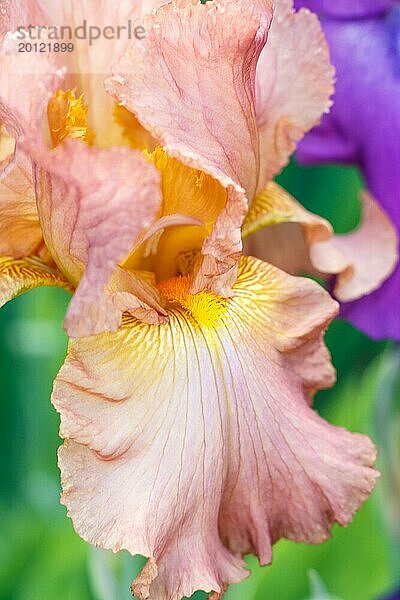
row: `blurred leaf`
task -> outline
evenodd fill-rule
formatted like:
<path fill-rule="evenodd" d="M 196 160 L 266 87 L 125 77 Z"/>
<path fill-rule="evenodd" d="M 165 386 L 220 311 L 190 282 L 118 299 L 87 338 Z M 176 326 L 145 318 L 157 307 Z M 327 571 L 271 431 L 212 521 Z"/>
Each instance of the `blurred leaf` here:
<path fill-rule="evenodd" d="M 398 581 L 400 560 L 400 348 L 396 347 L 388 350 L 380 364 L 379 377 L 379 383 L 376 394 L 376 426 L 378 445 L 380 450 L 379 463 L 382 472 L 381 499 L 381 508 L 392 543 L 393 550 L 392 555 L 393 575 Z"/>
<path fill-rule="evenodd" d="M 309 210 L 329 220 L 337 233 L 344 233 L 350 231 L 356 227 L 360 220 L 361 207 L 359 198 L 359 194 L 363 186 L 359 172 L 356 168 L 345 166 L 340 167 L 329 165 L 314 167 L 299 167 L 294 160 L 290 164 L 276 180 L 291 193 Z"/>
<path fill-rule="evenodd" d="M 322 580 L 317 572 L 312 568 L 309 573 L 311 592 L 311 597 L 307 600 L 340 600 L 339 598 L 330 594 L 327 590 Z"/>
<path fill-rule="evenodd" d="M 85 569 L 87 546 L 77 537 L 72 528 L 71 523 L 64 515 L 64 511 L 60 506 L 60 515 L 47 521 L 26 506 L 22 506 L 12 509 L 2 508 L 0 512 L 2 527 L 0 542 L 0 600 L 58 600 L 62 589 L 62 600 L 92 600 L 89 590 Z"/>
<path fill-rule="evenodd" d="M 95 548 L 91 548 L 88 557 L 89 580 L 94 600 L 117 600 L 117 585 L 111 563 L 113 558 L 111 554 L 105 551 Z"/>
<path fill-rule="evenodd" d="M 354 376 L 359 372 L 363 373 L 375 358 L 387 348 L 387 342 L 377 342 L 370 339 L 363 333 L 353 328 L 348 322 L 337 319 L 331 324 L 326 335 L 326 342 L 331 351 L 334 365 L 337 370 L 337 379 L 340 384 L 347 375 Z M 326 392 L 335 394 L 335 388 Z"/>
<path fill-rule="evenodd" d="M 132 600 L 132 596 L 130 588 L 132 582 L 140 572 L 145 564 L 146 559 L 140 556 L 132 557 L 127 551 L 122 551 L 116 554 L 111 552 L 92 547 L 91 546 L 88 555 L 88 567 L 89 581 L 93 600 Z"/>
<path fill-rule="evenodd" d="M 146 561 L 144 557 L 138 555 L 132 556 L 127 552 L 123 552 L 118 555 L 119 559 L 119 563 L 121 570 L 119 592 L 118 600 L 132 600 L 130 589 L 132 582 L 137 576 L 145 565 Z"/>

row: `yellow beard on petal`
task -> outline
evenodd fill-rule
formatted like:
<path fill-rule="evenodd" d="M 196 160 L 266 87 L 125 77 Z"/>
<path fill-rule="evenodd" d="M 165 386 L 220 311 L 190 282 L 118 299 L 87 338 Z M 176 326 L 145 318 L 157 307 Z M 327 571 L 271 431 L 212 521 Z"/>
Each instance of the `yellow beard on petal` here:
<path fill-rule="evenodd" d="M 58 90 L 48 104 L 47 113 L 50 132 L 53 145 L 55 147 L 62 143 L 66 138 L 80 139 L 89 144 L 93 143 L 94 133 L 88 126 L 87 121 L 88 106 L 83 100 L 83 94 L 76 99 L 75 90 Z"/>
<path fill-rule="evenodd" d="M 192 279 L 188 277 L 175 277 L 164 281 L 158 284 L 158 288 L 164 300 L 171 304 L 175 304 L 181 307 L 200 325 L 207 327 L 217 327 L 223 324 L 227 309 L 226 299 L 207 291 L 202 291 L 196 294 L 190 294 Z"/>

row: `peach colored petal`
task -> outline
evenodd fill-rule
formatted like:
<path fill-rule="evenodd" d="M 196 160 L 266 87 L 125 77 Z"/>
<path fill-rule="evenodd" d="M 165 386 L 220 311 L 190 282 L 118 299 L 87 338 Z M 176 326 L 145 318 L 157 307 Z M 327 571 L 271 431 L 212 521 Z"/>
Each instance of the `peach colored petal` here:
<path fill-rule="evenodd" d="M 16 258 L 36 254 L 43 243 L 43 238 L 38 218 L 33 180 L 32 167 L 30 160 L 20 151 L 15 167 L 4 176 L 0 178 L 0 255 L 12 256 Z"/>
<path fill-rule="evenodd" d="M 15 146 L 15 139 L 7 133 L 6 128 L 0 125 L 0 164 L 7 160 L 10 156 L 14 154 Z"/>
<path fill-rule="evenodd" d="M 129 43 L 138 19 L 144 14 L 151 11 L 156 6 L 160 4 L 160 0 L 120 0 L 115 2 L 92 0 L 65 0 L 55 3 L 48 0 L 40 0 L 41 5 L 47 16 L 47 21 L 54 25 L 71 26 L 82 25 L 86 21 L 91 27 L 107 33 L 91 43 L 87 38 L 82 40 L 73 35 L 74 51 L 58 57 L 59 62 L 66 67 L 71 88 L 76 87 L 83 93 L 90 107 L 90 125 L 96 132 L 96 144 L 102 147 L 110 147 L 124 144 L 123 129 L 116 126 L 114 115 L 114 102 L 104 90 L 104 77 L 111 75 L 111 66 L 117 62 Z M 131 23 L 130 35 L 125 28 Z"/>
<path fill-rule="evenodd" d="M 241 248 L 240 227 L 247 203 L 242 192 L 238 193 L 232 187 L 229 192 L 214 178 L 200 170 L 189 167 L 175 158 L 170 157 L 160 146 L 148 156 L 161 174 L 163 200 L 160 213 L 165 216 L 177 213 L 189 215 L 200 221 L 197 227 L 173 228 L 160 237 L 155 248 L 154 261 L 148 268 L 153 268 L 159 280 L 164 280 L 182 273 L 181 258 L 183 254 L 191 255 L 190 273 L 196 261 L 199 275 L 196 282 L 200 288 L 209 287 L 217 288 L 222 278 L 220 271 L 225 272 L 229 267 L 229 263 L 236 265 Z M 233 240 L 227 237 L 224 251 L 217 248 L 215 255 L 221 266 L 215 265 L 216 269 L 207 269 L 207 276 L 203 278 L 200 274 L 207 259 L 207 255 L 203 262 L 196 260 L 208 245 L 207 253 L 213 253 L 210 242 L 218 236 L 222 239 L 223 227 L 228 231 L 234 231 L 238 247 L 233 247 Z M 235 224 L 232 219 L 233 215 L 229 215 L 229 207 L 232 214 L 235 210 L 238 217 Z M 240 206 L 243 199 L 244 207 Z"/>
<path fill-rule="evenodd" d="M 391 275 L 398 261 L 398 240 L 397 231 L 387 215 L 383 212 L 378 203 L 366 192 L 362 193 L 363 213 L 361 226 L 355 231 L 344 235 L 334 235 L 331 225 L 324 219 L 307 211 L 291 196 L 277 184 L 271 183 L 253 202 L 242 228 L 242 235 L 246 238 L 244 244 L 244 252 L 262 259 L 292 274 L 309 273 L 322 277 L 337 275 L 334 292 L 337 298 L 343 302 L 356 299 L 374 291 Z"/>
<path fill-rule="evenodd" d="M 205 240 L 202 249 L 203 259 L 195 270 L 195 276 L 192 289 L 193 294 L 205 288 L 225 297 L 229 297 L 232 292 L 232 286 L 237 279 L 238 264 L 242 251 L 241 227 L 247 211 L 247 201 L 243 193 L 231 187 L 228 191 L 226 206 L 221 212 L 215 223 L 211 233 Z"/>
<path fill-rule="evenodd" d="M 303 382 L 304 388 L 306 393 L 311 401 L 315 392 L 319 389 L 325 389 L 331 387 L 336 382 L 336 372 L 332 365 L 329 352 L 324 343 L 322 336 L 316 339 L 312 339 L 300 347 L 293 355 L 289 354 L 287 358 L 291 364 L 291 368 L 299 375 Z"/>
<path fill-rule="evenodd" d="M 6 177 L 15 165 L 17 159 L 17 155 L 16 142 L 13 136 L 10 136 L 7 132 L 4 126 L 0 126 L 0 180 Z"/>
<path fill-rule="evenodd" d="M 244 250 L 245 254 L 253 255 L 280 268 L 289 273 L 295 274 L 307 272 L 316 274 L 316 269 L 310 259 L 310 248 L 316 243 L 331 240 L 334 230 L 328 221 L 306 210 L 286 190 L 272 181 L 253 201 L 242 228 L 242 234 L 245 239 L 244 244 Z"/>
<path fill-rule="evenodd" d="M 376 290 L 393 273 L 398 261 L 398 236 L 396 228 L 388 216 L 374 199 L 366 192 L 362 192 L 362 197 L 363 214 L 361 226 L 355 231 L 345 235 L 335 235 L 330 241 L 313 244 L 310 249 L 312 263 L 322 274 L 338 274 L 334 291 L 337 298 L 344 302 L 357 299 Z"/>
<path fill-rule="evenodd" d="M 258 194 L 251 204 L 242 227 L 242 235 L 245 237 L 262 228 L 278 224 L 291 222 L 301 225 L 305 239 L 309 243 L 329 240 L 333 233 L 333 229 L 329 222 L 322 218 L 308 211 L 290 194 L 283 188 L 275 182 L 270 182 L 265 189 Z"/>
<path fill-rule="evenodd" d="M 177 214 L 170 214 L 157 219 L 147 230 L 147 231 L 140 235 L 135 245 L 131 251 L 133 253 L 143 244 L 148 241 L 154 236 L 158 236 L 166 229 L 170 227 L 189 226 L 197 226 L 201 227 L 205 224 L 198 219 L 187 215 Z"/>
<path fill-rule="evenodd" d="M 91 147 L 77 140 L 69 140 L 51 152 L 32 139 L 25 143 L 36 163 L 36 181 L 39 215 L 45 241 L 60 269 L 77 288 L 68 310 L 65 322 L 66 329 L 72 337 L 94 334 L 106 330 L 115 330 L 121 325 L 121 310 L 115 306 L 112 298 L 104 292 L 116 267 L 128 254 L 140 232 L 151 224 L 161 204 L 160 182 L 157 170 L 142 157 L 141 153 L 123 148 L 104 150 Z"/>
<path fill-rule="evenodd" d="M 53 286 L 62 287 L 71 291 L 69 284 L 63 277 L 61 273 L 55 268 L 51 267 L 39 258 L 34 256 L 30 257 L 17 259 L 12 257 L 0 256 L 0 307 L 9 301 L 19 295 L 32 289 L 44 286 Z"/>
<path fill-rule="evenodd" d="M 290 274 L 295 275 L 308 273 L 317 275 L 309 257 L 309 250 L 304 237 L 302 228 L 298 224 L 289 222 L 290 223 L 282 223 L 259 230 L 244 239 L 243 246 L 244 244 L 243 252 L 245 255 L 254 256 L 272 264 Z"/>
<path fill-rule="evenodd" d="M 61 2 L 49 0 L 40 0 L 36 3 L 29 0 L 14 1 L 6 0 L 4 7 L 7 13 L 4 29 L 10 31 L 24 25 L 48 26 L 52 28 L 70 27 L 72 31 L 72 38 L 66 37 L 65 41 L 74 43 L 74 51 L 65 53 L 32 53 L 26 57 L 20 53 L 18 63 L 11 65 L 13 73 L 17 67 L 26 77 L 35 72 L 32 68 L 32 61 L 42 63 L 56 63 L 59 69 L 65 71 L 70 88 L 78 88 L 80 93 L 84 93 L 91 106 L 91 125 L 96 131 L 98 144 L 105 148 L 122 143 L 122 132 L 113 121 L 113 100 L 105 93 L 103 82 L 105 76 L 111 73 L 110 66 L 118 60 L 133 34 L 136 20 L 146 12 L 150 12 L 156 6 L 160 4 L 160 0 L 121 0 L 117 2 L 98 2 L 98 0 L 65 0 Z M 106 34 L 91 42 L 88 37 L 88 27 L 97 28 L 103 32 L 106 27 Z M 46 31 L 34 29 L 32 42 L 47 42 Z M 16 86 L 22 92 L 26 87 L 22 82 Z M 83 27 L 86 22 L 86 36 L 82 39 Z M 36 90 L 31 80 L 30 93 Z M 74 35 L 77 27 L 81 28 L 78 36 Z M 126 31 L 131 22 L 131 32 Z M 16 39 L 16 44 L 22 40 Z"/>
<path fill-rule="evenodd" d="M 149 154 L 149 158 L 160 172 L 163 198 L 161 210 L 161 215 L 186 214 L 196 218 L 203 222 L 205 227 L 210 229 L 226 204 L 226 189 L 214 178 L 197 169 L 189 167 L 180 161 L 168 155 L 159 145 L 155 151 Z"/>
<path fill-rule="evenodd" d="M 178 304 L 168 306 L 169 322 L 157 327 L 133 321 L 118 332 L 72 342 L 66 362 L 56 379 L 52 401 L 61 415 L 61 434 L 66 440 L 58 453 L 64 490 L 62 498 L 79 534 L 94 544 L 117 551 L 123 548 L 151 558 L 132 588 L 139 599 L 179 600 L 199 589 L 215 592 L 213 598 L 219 598 L 229 583 L 241 581 L 247 574 L 242 556 L 252 551 L 264 564 L 271 560 L 271 544 L 281 537 L 317 544 L 326 538 L 334 521 L 346 525 L 374 485 L 377 474 L 372 468 L 376 452 L 368 438 L 331 426 L 309 407 L 310 391 L 332 382 L 332 369 L 320 337 L 338 307 L 318 285 L 309 280 L 293 278 L 254 259 L 242 259 L 234 297 L 226 301 L 226 313 L 215 327 L 203 325 Z"/>
<path fill-rule="evenodd" d="M 133 113 L 117 103 L 114 104 L 113 115 L 114 120 L 121 129 L 124 140 L 128 143 L 131 148 L 152 152 L 157 148 L 157 143 L 151 135 L 139 122 Z"/>
<path fill-rule="evenodd" d="M 8 135 L 4 128 L 0 128 L 0 210 L 1 214 L 0 225 L 0 255 L 18 258 L 34 256 L 39 258 L 49 266 L 55 266 L 45 246 L 38 216 L 36 202 L 31 161 L 16 145 L 14 138 Z"/>
<path fill-rule="evenodd" d="M 54 91 L 59 85 L 64 75 L 63 71 L 57 68 L 53 53 L 18 52 L 18 45 L 20 41 L 14 33 L 7 33 L 0 45 L 0 120 L 6 128 L 8 132 L 16 138 L 34 129 L 38 130 L 41 121 L 44 117 L 47 103 Z"/>
<path fill-rule="evenodd" d="M 123 322 L 127 323 L 134 317 L 146 323 L 153 324 L 160 324 L 167 321 L 167 314 L 162 306 L 159 293 L 155 285 L 155 281 L 148 281 L 145 277 L 146 273 L 134 273 L 121 268 L 117 267 L 107 288 L 107 292 L 111 297 L 114 304 L 123 314 Z"/>
<path fill-rule="evenodd" d="M 93 0 L 65 0 L 61 2 L 52 0 L 38 0 L 46 25 L 71 27 L 73 31 L 71 40 L 74 44 L 74 52 L 60 57 L 67 67 L 69 74 L 98 75 L 107 76 L 111 71 L 110 67 L 119 59 L 134 33 L 137 20 L 145 14 L 150 12 L 166 0 L 120 0 L 116 2 Z M 96 39 L 97 32 L 93 29 L 98 27 L 102 33 L 107 28 L 104 36 L 101 32 Z M 76 36 L 74 29 L 81 25 L 81 31 Z M 89 25 L 92 29 L 93 40 L 89 38 Z M 83 36 L 83 26 L 86 20 L 86 36 Z M 35 19 L 35 24 L 43 24 L 43 17 L 40 23 Z M 131 21 L 131 31 L 126 30 Z"/>
<path fill-rule="evenodd" d="M 208 597 L 208 600 L 221 600 L 226 589 L 223 589 L 221 593 L 212 592 Z"/>
<path fill-rule="evenodd" d="M 317 17 L 305 9 L 294 14 L 292 0 L 278 0 L 275 4 L 275 11 L 267 43 L 261 55 L 257 68 L 257 113 L 260 141 L 261 166 L 258 190 L 262 190 L 277 173 L 287 164 L 289 156 L 293 153 L 296 144 L 308 130 L 318 123 L 323 113 L 327 111 L 331 104 L 330 98 L 333 92 L 333 81 L 334 71 L 329 59 L 329 51 Z"/>
<path fill-rule="evenodd" d="M 233 266 L 241 250 L 240 233 L 239 229 L 247 207 L 246 193 L 250 198 L 257 187 L 259 157 L 258 136 L 255 112 L 255 77 L 258 58 L 265 43 L 272 15 L 271 3 L 228 2 L 224 0 L 203 4 L 189 0 L 165 4 L 155 14 L 144 19 L 143 24 L 148 34 L 146 39 L 134 42 L 114 70 L 114 75 L 106 83 L 106 88 L 113 97 L 135 114 L 139 121 L 165 149 L 167 153 L 187 165 L 208 173 L 229 190 L 227 204 L 203 248 L 204 264 L 200 266 L 196 279 L 196 288 L 206 285 L 218 292 L 224 288 L 228 294 L 238 267 Z M 219 282 L 222 271 L 224 282 Z"/>
<path fill-rule="evenodd" d="M 0 40 L 7 32 L 14 31 L 19 27 L 28 27 L 33 24 L 44 24 L 43 18 L 44 16 L 36 0 L 2 0 L 1 7 L 0 32 Z"/>
<path fill-rule="evenodd" d="M 196 1 L 170 2 L 142 21 L 147 33 L 147 39 L 134 41 L 113 71 L 114 76 L 106 81 L 106 89 L 119 102 L 134 113 L 142 124 L 161 144 L 169 155 L 177 158 L 188 165 L 209 173 L 226 187 L 233 184 L 245 189 L 251 195 L 257 183 L 258 145 L 254 108 L 254 91 L 257 60 L 265 43 L 272 15 L 270 3 L 266 1 L 262 10 L 258 3 L 230 2 L 223 0 L 202 5 Z"/>

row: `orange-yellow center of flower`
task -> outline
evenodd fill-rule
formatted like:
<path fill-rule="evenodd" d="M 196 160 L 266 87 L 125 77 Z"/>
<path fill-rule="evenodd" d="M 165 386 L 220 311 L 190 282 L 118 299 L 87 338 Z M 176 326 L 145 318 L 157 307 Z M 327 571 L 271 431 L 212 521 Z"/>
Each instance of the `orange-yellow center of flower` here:
<path fill-rule="evenodd" d="M 158 284 L 158 288 L 163 298 L 168 302 L 172 304 L 177 304 L 181 307 L 199 324 L 208 327 L 216 327 L 222 324 L 227 310 L 226 300 L 222 297 L 218 296 L 211 292 L 204 291 L 194 294 L 190 293 L 192 281 L 191 277 L 187 276 L 183 277 L 176 277 L 163 281 Z"/>
<path fill-rule="evenodd" d="M 93 143 L 94 133 L 88 126 L 87 120 L 88 106 L 83 100 L 83 94 L 76 99 L 75 90 L 58 90 L 49 102 L 47 111 L 50 133 L 53 145 L 55 147 L 62 143 L 65 139 L 69 138 L 80 139 L 89 144 Z"/>

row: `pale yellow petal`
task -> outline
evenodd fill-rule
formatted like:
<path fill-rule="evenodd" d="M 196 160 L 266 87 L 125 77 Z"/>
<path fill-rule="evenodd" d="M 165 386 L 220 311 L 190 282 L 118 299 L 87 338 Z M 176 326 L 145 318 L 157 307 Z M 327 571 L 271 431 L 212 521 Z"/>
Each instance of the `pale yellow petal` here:
<path fill-rule="evenodd" d="M 244 253 L 260 258 L 291 274 L 310 273 L 317 274 L 317 269 L 312 263 L 310 257 L 310 247 L 315 243 L 330 240 L 333 234 L 333 229 L 328 221 L 308 211 L 280 186 L 273 181 L 254 199 L 242 229 L 242 234 L 244 238 Z"/>
<path fill-rule="evenodd" d="M 21 152 L 17 152 L 16 162 L 0 180 L 0 255 L 13 256 L 17 258 L 36 254 L 43 244 L 43 238 L 37 210 L 31 161 Z"/>
<path fill-rule="evenodd" d="M 264 227 L 278 224 L 291 222 L 300 224 L 304 229 L 304 234 L 308 242 L 324 241 L 330 238 L 333 232 L 332 227 L 328 221 L 308 211 L 285 190 L 275 182 L 271 182 L 263 191 L 259 193 L 252 203 L 243 225 L 242 230 L 243 238 L 251 234 Z"/>
<path fill-rule="evenodd" d="M 49 266 L 37 257 L 31 257 L 16 259 L 12 257 L 6 257 L 2 256 L 0 259 L 0 306 L 17 296 L 34 288 L 45 286 L 51 286 L 62 287 L 72 291 L 69 284 L 58 270 Z"/>

